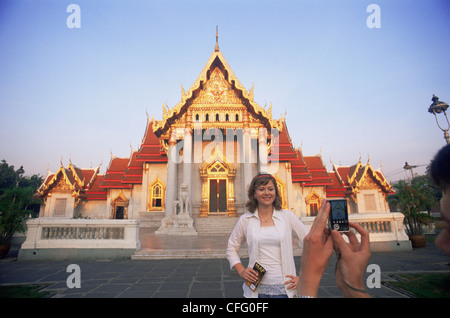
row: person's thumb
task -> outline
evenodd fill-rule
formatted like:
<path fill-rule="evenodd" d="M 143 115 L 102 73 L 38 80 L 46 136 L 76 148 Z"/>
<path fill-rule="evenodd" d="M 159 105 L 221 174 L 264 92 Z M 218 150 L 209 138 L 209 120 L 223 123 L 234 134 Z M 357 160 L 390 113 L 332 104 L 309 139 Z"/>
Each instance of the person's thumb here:
<path fill-rule="evenodd" d="M 343 237 L 338 231 L 334 230 L 331 233 L 334 243 L 336 249 L 339 250 L 340 253 L 346 253 L 349 248 L 346 242 Z"/>

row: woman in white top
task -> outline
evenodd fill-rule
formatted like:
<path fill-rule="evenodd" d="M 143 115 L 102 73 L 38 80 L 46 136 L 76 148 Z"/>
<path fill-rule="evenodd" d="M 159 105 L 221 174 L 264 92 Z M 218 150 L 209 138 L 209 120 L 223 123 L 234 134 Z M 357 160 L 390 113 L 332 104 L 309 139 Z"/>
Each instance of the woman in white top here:
<path fill-rule="evenodd" d="M 230 267 L 235 269 L 244 280 L 250 282 L 256 282 L 257 274 L 253 268 L 256 261 L 267 270 L 261 282 L 254 292 L 244 283 L 244 297 L 275 297 L 279 298 L 288 297 L 293 297 L 296 293 L 298 278 L 294 263 L 293 250 L 293 235 L 297 238 L 300 244 L 304 243 L 303 238 L 308 234 L 305 226 L 295 214 L 288 210 L 281 210 L 281 198 L 276 185 L 276 181 L 272 175 L 265 173 L 260 173 L 253 178 L 248 191 L 249 199 L 246 204 L 247 212 L 240 217 L 228 241 L 227 258 L 230 263 Z M 242 265 L 238 252 L 244 239 L 246 239 L 249 255 L 248 268 Z"/>

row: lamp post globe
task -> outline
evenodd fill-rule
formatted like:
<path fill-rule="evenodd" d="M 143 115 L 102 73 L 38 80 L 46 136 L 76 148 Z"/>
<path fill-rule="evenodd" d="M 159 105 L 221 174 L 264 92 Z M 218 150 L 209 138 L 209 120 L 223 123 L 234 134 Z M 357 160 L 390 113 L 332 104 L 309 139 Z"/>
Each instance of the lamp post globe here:
<path fill-rule="evenodd" d="M 448 130 L 449 132 L 450 124 L 446 112 L 449 106 L 448 104 L 442 101 L 439 101 L 439 99 L 434 93 L 432 99 L 433 103 L 428 107 L 428 112 L 434 114 L 438 127 L 444 132 L 444 137 L 448 145 L 449 143 L 450 145 L 450 140 Z M 440 114 L 443 113 L 446 121 L 447 123 L 447 128 L 446 128 L 440 124 L 438 119 L 437 114 Z"/>

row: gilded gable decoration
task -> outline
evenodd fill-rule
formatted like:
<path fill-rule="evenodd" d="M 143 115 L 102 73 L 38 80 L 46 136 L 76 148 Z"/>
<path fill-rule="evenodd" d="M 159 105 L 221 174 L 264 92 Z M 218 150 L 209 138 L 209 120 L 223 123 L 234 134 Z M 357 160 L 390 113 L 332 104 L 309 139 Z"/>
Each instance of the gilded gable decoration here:
<path fill-rule="evenodd" d="M 192 102 L 194 104 L 214 104 L 218 103 L 227 104 L 238 104 L 242 102 L 238 97 L 233 89 L 231 84 L 226 81 L 224 76 L 219 67 L 216 67 L 211 74 L 210 79 L 207 81 L 197 97 L 196 96 Z"/>
<path fill-rule="evenodd" d="M 359 187 L 362 188 L 373 189 L 378 189 L 378 186 L 372 178 L 366 173 L 364 177 L 359 184 Z"/>
<path fill-rule="evenodd" d="M 52 188 L 56 191 L 69 191 L 73 190 L 73 187 L 69 184 L 67 183 L 65 178 L 63 177 L 61 177 L 55 184 L 54 188 Z"/>
<path fill-rule="evenodd" d="M 61 166 L 56 173 L 52 173 L 49 171 L 42 185 L 37 191 L 36 196 L 43 199 L 45 204 L 46 200 L 46 196 L 50 197 L 53 192 L 69 192 L 74 199 L 75 197 L 75 206 L 77 206 L 86 195 L 84 190 L 85 186 L 85 177 L 88 177 L 90 182 L 94 179 L 100 169 L 80 169 L 76 167 L 71 163 L 66 169 L 61 163 Z"/>

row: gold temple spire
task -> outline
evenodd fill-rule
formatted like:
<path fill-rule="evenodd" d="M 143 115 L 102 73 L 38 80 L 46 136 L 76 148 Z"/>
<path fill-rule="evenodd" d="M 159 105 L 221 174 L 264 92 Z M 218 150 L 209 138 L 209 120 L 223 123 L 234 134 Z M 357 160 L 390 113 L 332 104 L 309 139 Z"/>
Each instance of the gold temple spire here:
<path fill-rule="evenodd" d="M 218 39 L 218 27 L 216 24 L 216 39 L 215 52 L 219 52 Z"/>

